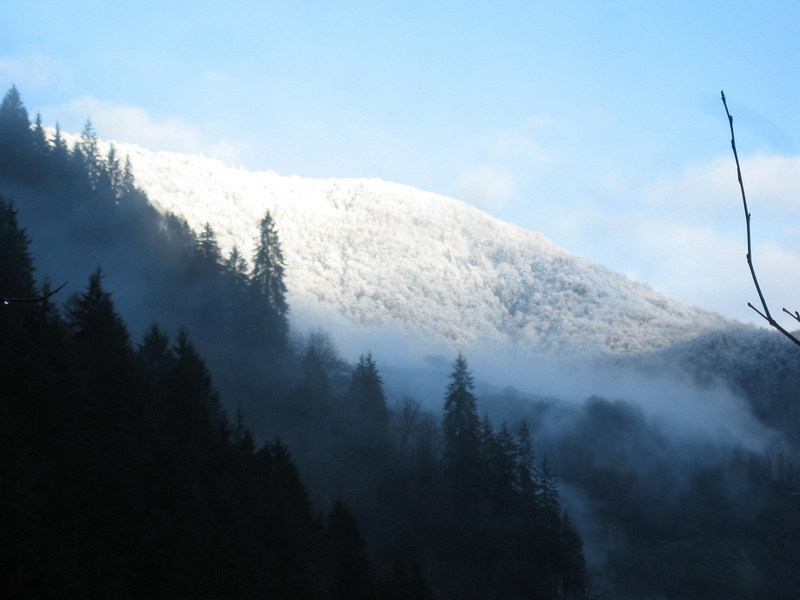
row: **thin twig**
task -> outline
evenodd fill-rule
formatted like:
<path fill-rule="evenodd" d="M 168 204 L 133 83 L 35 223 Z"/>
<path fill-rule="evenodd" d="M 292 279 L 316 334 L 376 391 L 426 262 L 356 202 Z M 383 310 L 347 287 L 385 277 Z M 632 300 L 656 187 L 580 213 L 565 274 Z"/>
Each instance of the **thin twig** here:
<path fill-rule="evenodd" d="M 796 311 L 793 313 L 788 310 L 785 308 L 781 309 L 793 318 L 799 322 L 800 322 L 800 312 Z"/>
<path fill-rule="evenodd" d="M 733 118 L 729 112 L 724 91 L 721 91 L 721 98 L 728 118 L 731 134 L 731 145 L 736 164 L 738 181 L 740 187 L 746 222 L 747 242 L 747 261 L 751 275 L 763 309 L 763 313 L 750 303 L 747 305 L 769 323 L 771 326 L 779 331 L 796 344 L 800 346 L 800 340 L 790 333 L 774 320 L 770 312 L 765 298 L 763 294 L 756 275 L 752 258 L 751 231 L 750 220 L 751 222 L 751 216 L 748 210 L 746 197 L 738 155 L 736 147 L 733 123 Z M 800 316 L 792 315 L 799 321 L 800 321 Z"/>
<path fill-rule="evenodd" d="M 0 297 L 0 303 L 4 304 L 17 303 L 21 303 L 40 302 L 45 300 L 52 296 L 58 292 L 69 283 L 67 281 L 60 286 L 56 289 L 40 297 L 32 298 L 4 298 Z"/>

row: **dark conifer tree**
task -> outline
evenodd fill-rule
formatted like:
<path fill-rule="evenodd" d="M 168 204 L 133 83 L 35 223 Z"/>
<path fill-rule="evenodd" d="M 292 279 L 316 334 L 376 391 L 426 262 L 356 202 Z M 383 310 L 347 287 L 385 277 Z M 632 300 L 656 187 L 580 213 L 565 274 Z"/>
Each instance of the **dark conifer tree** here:
<path fill-rule="evenodd" d="M 360 356 L 352 375 L 349 393 L 349 397 L 352 403 L 353 419 L 358 428 L 367 428 L 382 438 L 385 437 L 389 419 L 389 412 L 387 406 L 381 378 L 376 365 L 370 353 Z"/>
<path fill-rule="evenodd" d="M 549 463 L 547 456 L 545 456 L 542 461 L 539 471 L 537 485 L 539 493 L 538 499 L 538 503 L 544 522 L 554 526 L 559 522 L 561 514 L 561 508 L 558 489 L 558 483 L 556 475 Z"/>
<path fill-rule="evenodd" d="M 67 313 L 75 348 L 83 357 L 83 362 L 91 361 L 96 371 L 96 375 L 113 381 L 120 377 L 128 377 L 133 353 L 126 325 L 115 309 L 110 293 L 105 290 L 102 285 L 103 273 L 101 268 L 97 267 L 90 277 L 86 291 L 70 300 Z"/>
<path fill-rule="evenodd" d="M 500 429 L 493 438 L 488 486 L 491 491 L 494 510 L 499 514 L 503 514 L 511 507 L 516 495 L 515 485 L 518 450 L 516 442 L 508 430 L 507 426 L 504 422 Z"/>
<path fill-rule="evenodd" d="M 32 139 L 35 155 L 39 163 L 49 155 L 50 149 L 45 130 L 41 120 L 41 115 L 37 112 L 32 133 Z"/>
<path fill-rule="evenodd" d="M 5 95 L 0 106 L 0 174 L 8 176 L 18 180 L 28 181 L 33 175 L 32 171 L 34 154 L 33 149 L 33 134 L 31 130 L 29 117 L 16 86 L 12 86 Z"/>
<path fill-rule="evenodd" d="M 5 200 L 0 194 L 0 297 L 35 297 L 35 286 L 33 276 L 33 264 L 29 249 L 30 242 L 24 229 L 19 226 L 17 219 L 17 211 L 12 201 Z"/>
<path fill-rule="evenodd" d="M 536 472 L 536 457 L 529 429 L 527 423 L 523 422 L 519 428 L 517 436 L 517 452 L 515 486 L 517 486 L 523 502 L 526 507 L 531 507 L 535 504 L 537 497 Z"/>
<path fill-rule="evenodd" d="M 153 323 L 143 334 L 142 341 L 137 348 L 136 355 L 147 385 L 147 415 L 154 427 L 163 427 L 165 415 L 164 411 L 166 388 L 168 382 L 176 366 L 177 358 L 170 344 L 169 336 L 163 333 L 157 324 Z"/>
<path fill-rule="evenodd" d="M 132 165 L 129 154 L 128 156 L 127 154 L 122 168 L 120 184 L 122 194 L 129 194 L 135 191 L 136 188 L 135 183 L 135 179 Z"/>
<path fill-rule="evenodd" d="M 243 294 L 246 290 L 249 284 L 249 268 L 246 260 L 236 245 L 234 245 L 224 262 L 226 277 L 230 286 L 235 292 Z"/>
<path fill-rule="evenodd" d="M 115 146 L 112 143 L 103 164 L 104 168 L 103 171 L 108 181 L 108 186 L 115 197 L 119 198 L 124 195 L 125 191 L 123 184 L 123 173 L 118 154 Z"/>
<path fill-rule="evenodd" d="M 562 520 L 561 542 L 563 555 L 563 562 L 561 578 L 562 582 L 563 597 L 567 600 L 577 600 L 585 598 L 589 585 L 589 581 L 583 547 L 583 543 L 574 527 L 568 514 L 564 512 Z"/>
<path fill-rule="evenodd" d="M 86 202 L 88 198 L 88 194 L 92 188 L 92 182 L 86 167 L 87 162 L 80 145 L 76 143 L 70 148 L 67 169 L 70 185 L 82 195 L 76 200 L 79 202 Z"/>
<path fill-rule="evenodd" d="M 300 370 L 300 379 L 295 390 L 296 401 L 294 403 L 294 418 L 302 422 L 307 426 L 315 424 L 325 423 L 329 417 L 332 398 L 332 390 L 328 372 L 319 350 L 313 345 L 309 345 L 305 350 L 301 359 Z"/>
<path fill-rule="evenodd" d="M 374 598 L 376 591 L 373 571 L 366 552 L 365 542 L 351 510 L 342 501 L 337 501 L 325 519 L 325 548 L 327 556 L 326 581 L 327 596 L 334 600 L 366 600 Z"/>
<path fill-rule="evenodd" d="M 59 124 L 57 122 L 51 143 L 51 151 L 49 155 L 49 175 L 57 180 L 68 172 L 68 168 L 70 157 L 70 150 L 61 132 Z"/>
<path fill-rule="evenodd" d="M 87 119 L 81 134 L 78 146 L 84 167 L 92 187 L 97 187 L 99 181 L 103 173 L 104 167 L 102 159 L 100 155 L 99 146 L 97 135 L 91 120 Z"/>
<path fill-rule="evenodd" d="M 206 222 L 198 238 L 198 250 L 202 265 L 204 266 L 204 271 L 207 271 L 206 275 L 212 275 L 217 273 L 222 261 L 221 252 L 217 240 L 216 235 L 210 223 Z"/>
<path fill-rule="evenodd" d="M 24 146 L 28 144 L 32 138 L 29 115 L 23 103 L 16 86 L 12 86 L 5 95 L 0 106 L 0 138 L 7 144 L 15 143 Z"/>
<path fill-rule="evenodd" d="M 266 324 L 275 345 L 282 347 L 286 345 L 288 333 L 288 305 L 286 301 L 286 288 L 284 280 L 285 263 L 277 230 L 271 213 L 267 211 L 259 224 L 259 234 L 253 259 L 253 265 L 250 280 L 251 289 L 257 301 L 256 311 L 265 311 L 268 320 Z"/>
<path fill-rule="evenodd" d="M 187 420 L 186 430 L 195 432 L 198 440 L 222 439 L 227 433 L 227 421 L 220 405 L 219 397 L 213 386 L 210 374 L 203 360 L 190 340 L 186 329 L 180 328 L 173 350 L 176 358 L 172 384 L 173 402 L 176 402 L 174 418 Z"/>
<path fill-rule="evenodd" d="M 462 494 L 476 484 L 480 455 L 480 423 L 477 413 L 477 401 L 473 392 L 474 388 L 473 377 L 463 356 L 459 354 L 453 365 L 444 405 L 443 428 L 443 456 L 445 471 L 454 482 L 457 488 L 457 493 Z"/>

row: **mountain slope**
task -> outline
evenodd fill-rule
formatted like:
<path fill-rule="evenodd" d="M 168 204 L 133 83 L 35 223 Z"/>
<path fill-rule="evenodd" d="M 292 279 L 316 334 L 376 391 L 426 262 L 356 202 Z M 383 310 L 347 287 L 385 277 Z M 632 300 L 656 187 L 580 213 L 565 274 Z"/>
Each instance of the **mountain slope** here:
<path fill-rule="evenodd" d="M 138 183 L 158 209 L 184 216 L 196 231 L 209 221 L 226 253 L 235 244 L 250 256 L 259 218 L 269 209 L 277 222 L 287 262 L 287 283 L 294 327 L 326 326 L 338 313 L 356 332 L 386 326 L 410 333 L 414 337 L 464 349 L 513 344 L 526 350 L 547 354 L 604 353 L 624 354 L 657 349 L 728 323 L 721 316 L 677 302 L 642 284 L 567 252 L 540 234 L 498 220 L 462 202 L 403 185 L 377 180 L 328 179 L 324 180 L 280 176 L 272 172 L 249 172 L 209 158 L 164 152 L 154 153 L 132 145 L 118 144 L 119 151 L 130 156 Z"/>

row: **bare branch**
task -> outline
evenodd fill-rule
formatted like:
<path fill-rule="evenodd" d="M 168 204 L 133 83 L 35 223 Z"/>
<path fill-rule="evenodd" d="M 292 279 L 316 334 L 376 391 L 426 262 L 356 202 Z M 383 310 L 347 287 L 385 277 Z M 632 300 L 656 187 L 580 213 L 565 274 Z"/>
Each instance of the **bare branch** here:
<path fill-rule="evenodd" d="M 796 311 L 793 313 L 788 310 L 785 308 L 781 309 L 793 318 L 799 322 L 800 322 L 800 312 Z"/>
<path fill-rule="evenodd" d="M 67 281 L 60 286 L 56 289 L 40 297 L 32 298 L 4 298 L 0 297 L 0 303 L 5 304 L 15 303 L 19 303 L 40 302 L 45 300 L 52 296 L 58 292 L 67 285 Z"/>
<path fill-rule="evenodd" d="M 800 340 L 785 329 L 773 319 L 762 291 L 757 278 L 752 258 L 751 229 L 751 216 L 748 209 L 746 197 L 738 155 L 735 142 L 735 137 L 733 123 L 733 118 L 729 112 L 724 91 L 721 91 L 721 98 L 728 118 L 731 134 L 731 145 L 736 164 L 738 181 L 741 192 L 742 200 L 746 223 L 747 241 L 747 253 L 746 257 L 749 268 L 763 311 L 760 311 L 749 302 L 748 305 L 772 326 L 796 344 L 800 346 Z M 800 321 L 800 316 L 796 316 L 796 320 Z"/>

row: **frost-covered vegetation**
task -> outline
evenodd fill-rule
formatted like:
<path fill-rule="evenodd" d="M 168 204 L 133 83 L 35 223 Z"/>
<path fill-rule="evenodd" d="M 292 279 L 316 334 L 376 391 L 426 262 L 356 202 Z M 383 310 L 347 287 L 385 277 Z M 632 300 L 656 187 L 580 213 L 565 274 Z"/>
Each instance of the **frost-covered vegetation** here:
<path fill-rule="evenodd" d="M 197 231 L 208 221 L 217 233 L 222 249 L 250 249 L 259 217 L 269 209 L 279 222 L 287 260 L 287 286 L 298 326 L 313 328 L 325 324 L 330 314 L 338 313 L 357 326 L 394 325 L 421 340 L 439 340 L 466 350 L 486 345 L 519 347 L 521 351 L 540 353 L 633 353 L 663 347 L 706 330 L 726 326 L 726 321 L 716 314 L 681 304 L 640 283 L 569 253 L 538 233 L 502 222 L 460 201 L 395 183 L 378 180 L 317 180 L 228 167 L 216 159 L 153 151 L 120 143 L 119 152 L 130 156 L 139 186 L 158 210 L 173 212 L 186 220 Z"/>

